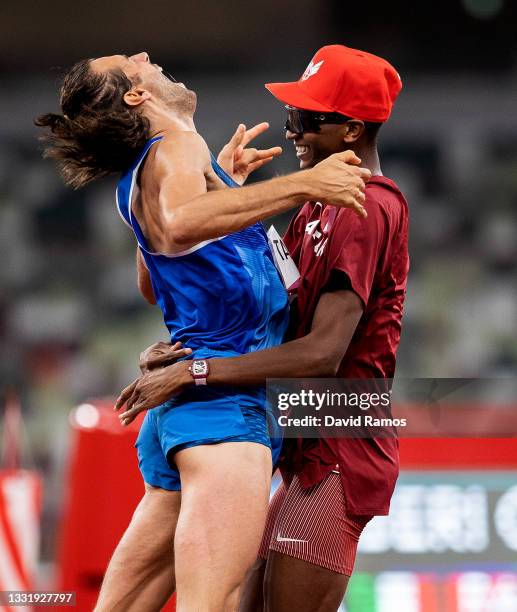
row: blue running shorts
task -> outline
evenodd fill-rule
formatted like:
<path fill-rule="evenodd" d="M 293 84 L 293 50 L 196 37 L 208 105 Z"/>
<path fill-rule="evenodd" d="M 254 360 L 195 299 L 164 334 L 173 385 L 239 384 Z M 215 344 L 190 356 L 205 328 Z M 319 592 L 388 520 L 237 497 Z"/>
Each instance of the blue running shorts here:
<path fill-rule="evenodd" d="M 282 441 L 280 428 L 270 411 L 266 409 L 265 393 L 263 389 L 253 389 L 249 394 L 226 388 L 194 387 L 155 408 L 148 410 L 141 427 L 135 446 L 137 450 L 139 467 L 144 480 L 149 485 L 173 491 L 181 490 L 180 476 L 174 462 L 174 454 L 182 449 L 202 445 L 241 441 L 261 443 L 271 449 L 274 466 L 280 455 Z"/>

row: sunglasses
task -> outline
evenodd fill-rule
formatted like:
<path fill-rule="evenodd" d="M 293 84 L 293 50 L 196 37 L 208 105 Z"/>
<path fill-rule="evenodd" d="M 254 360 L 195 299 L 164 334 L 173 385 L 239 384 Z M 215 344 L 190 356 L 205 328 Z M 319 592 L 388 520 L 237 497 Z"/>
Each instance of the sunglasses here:
<path fill-rule="evenodd" d="M 319 132 L 321 124 L 343 124 L 350 120 L 350 118 L 338 113 L 323 113 L 298 109 L 290 106 L 286 106 L 287 114 L 287 119 L 285 125 L 285 130 L 295 133 L 315 132 Z"/>

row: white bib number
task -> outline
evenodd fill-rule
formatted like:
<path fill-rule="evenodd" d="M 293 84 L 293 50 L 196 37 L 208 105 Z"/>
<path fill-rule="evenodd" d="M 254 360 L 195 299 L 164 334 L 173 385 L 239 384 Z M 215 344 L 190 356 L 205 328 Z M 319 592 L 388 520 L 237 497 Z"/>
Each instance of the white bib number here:
<path fill-rule="evenodd" d="M 269 244 L 272 252 L 275 265 L 280 274 L 285 287 L 289 290 L 299 280 L 300 274 L 298 269 L 282 239 L 273 225 L 269 229 L 267 233 Z"/>

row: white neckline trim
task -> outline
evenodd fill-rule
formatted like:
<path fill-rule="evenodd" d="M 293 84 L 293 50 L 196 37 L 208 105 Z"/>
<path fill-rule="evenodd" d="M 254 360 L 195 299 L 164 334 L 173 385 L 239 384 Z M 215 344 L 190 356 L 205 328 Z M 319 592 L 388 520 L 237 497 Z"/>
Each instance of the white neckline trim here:
<path fill-rule="evenodd" d="M 122 213 L 120 205 L 119 194 L 118 186 L 117 186 L 115 195 L 116 205 L 117 210 L 119 215 L 123 221 L 125 225 L 129 227 L 130 229 L 134 231 L 131 225 L 127 221 Z"/>
<path fill-rule="evenodd" d="M 174 258 L 179 257 L 190 254 L 204 247 L 209 244 L 223 239 L 227 237 L 227 235 L 207 240 L 194 245 L 188 249 L 173 254 L 169 254 L 160 252 L 154 253 L 149 253 L 152 255 L 156 255 L 163 256 L 169 258 Z"/>
<path fill-rule="evenodd" d="M 124 221 L 133 231 L 138 244 L 141 249 L 148 254 L 154 256 L 163 256 L 169 258 L 174 258 L 184 256 L 192 253 L 213 242 L 221 240 L 227 237 L 226 235 L 211 239 L 206 240 L 194 245 L 186 250 L 171 254 L 160 252 L 152 252 L 145 248 L 140 242 L 132 225 L 133 221 L 132 209 L 133 195 L 136 183 L 136 178 L 140 167 L 147 155 L 150 149 L 159 140 L 155 140 L 148 149 L 145 154 L 134 169 L 132 174 L 131 184 L 128 199 L 128 211 L 131 224 L 128 225 L 120 210 L 118 205 L 118 196 L 117 198 L 117 207 Z M 118 195 L 118 186 L 116 193 Z"/>

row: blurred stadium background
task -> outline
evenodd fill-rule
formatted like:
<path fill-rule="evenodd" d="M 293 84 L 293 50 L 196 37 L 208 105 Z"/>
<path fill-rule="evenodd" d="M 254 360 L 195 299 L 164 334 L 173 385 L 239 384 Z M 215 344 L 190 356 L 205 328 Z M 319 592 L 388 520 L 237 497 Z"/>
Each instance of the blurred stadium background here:
<path fill-rule="evenodd" d="M 0 5 L 0 240 L 2 256 L 0 271 L 0 391 L 13 388 L 22 402 L 25 432 L 23 467 L 39 470 L 44 482 L 37 586 L 46 589 L 54 577 L 59 527 L 63 527 L 66 474 L 77 447 L 68 416 L 72 408 L 96 397 L 112 396 L 137 375 L 137 354 L 154 340 L 166 339 L 159 311 L 145 305 L 137 293 L 134 266 L 135 241 L 121 223 L 114 205 L 114 180 L 107 180 L 77 193 L 62 187 L 52 163 L 40 159 L 32 117 L 57 107 L 57 85 L 64 68 L 83 57 L 144 51 L 198 93 L 197 127 L 216 154 L 240 121 L 249 125 L 267 119 L 272 126 L 260 145 L 283 144 L 284 109 L 263 89 L 263 82 L 297 79 L 315 50 L 325 43 L 341 43 L 385 56 L 398 68 L 405 86 L 389 124 L 380 131 L 383 173 L 397 181 L 409 200 L 411 212 L 411 268 L 397 374 L 406 377 L 515 377 L 517 362 L 517 63 L 516 6 L 513 0 L 440 0 L 415 4 L 397 1 L 356 5 L 342 0 L 172 1 L 73 3 L 57 0 L 44 3 L 6 0 Z M 503 463 L 432 465 L 420 473 L 418 461 L 401 478 L 392 519 L 379 519 L 365 540 L 348 603 L 348 612 L 508 612 L 517 610 L 517 491 L 515 487 L 517 459 L 509 449 Z M 253 177 L 253 181 L 296 170 L 296 158 L 288 145 L 282 157 Z M 88 491 L 93 499 L 100 482 L 91 480 Z M 81 424 L 90 423 L 87 408 Z M 275 221 L 284 228 L 287 217 Z"/>

